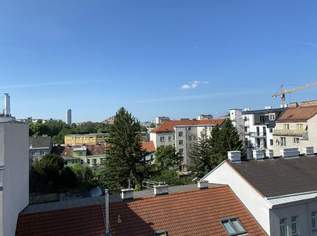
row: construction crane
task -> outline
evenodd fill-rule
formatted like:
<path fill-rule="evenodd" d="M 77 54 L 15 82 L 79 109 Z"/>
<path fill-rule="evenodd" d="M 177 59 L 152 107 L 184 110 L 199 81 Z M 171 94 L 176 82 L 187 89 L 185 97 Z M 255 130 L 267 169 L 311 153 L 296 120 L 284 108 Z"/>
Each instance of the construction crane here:
<path fill-rule="evenodd" d="M 281 103 L 282 107 L 286 107 L 286 94 L 290 94 L 307 89 L 315 87 L 317 87 L 317 82 L 313 82 L 315 83 L 311 83 L 301 86 L 291 89 L 287 89 L 283 86 L 285 85 L 281 85 L 281 87 L 279 92 L 272 95 L 273 99 L 274 98 L 280 97 L 281 101 Z"/>

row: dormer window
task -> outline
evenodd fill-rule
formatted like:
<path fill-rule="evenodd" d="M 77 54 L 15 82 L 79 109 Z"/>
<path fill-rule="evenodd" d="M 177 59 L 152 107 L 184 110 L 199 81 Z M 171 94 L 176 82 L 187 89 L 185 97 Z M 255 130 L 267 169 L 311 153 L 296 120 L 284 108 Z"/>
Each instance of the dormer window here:
<path fill-rule="evenodd" d="M 237 236 L 246 234 L 246 230 L 243 227 L 239 219 L 237 218 L 229 218 L 231 219 L 226 219 L 222 220 L 222 223 L 228 234 L 228 236 Z"/>

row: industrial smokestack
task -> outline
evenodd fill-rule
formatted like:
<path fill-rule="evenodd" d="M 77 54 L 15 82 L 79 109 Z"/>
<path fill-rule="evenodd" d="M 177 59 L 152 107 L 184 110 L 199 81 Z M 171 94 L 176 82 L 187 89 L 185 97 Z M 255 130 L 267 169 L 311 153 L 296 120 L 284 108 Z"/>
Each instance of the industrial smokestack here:
<path fill-rule="evenodd" d="M 11 116 L 10 105 L 10 97 L 8 93 L 5 93 L 4 96 L 4 105 L 3 114 L 6 116 Z"/>

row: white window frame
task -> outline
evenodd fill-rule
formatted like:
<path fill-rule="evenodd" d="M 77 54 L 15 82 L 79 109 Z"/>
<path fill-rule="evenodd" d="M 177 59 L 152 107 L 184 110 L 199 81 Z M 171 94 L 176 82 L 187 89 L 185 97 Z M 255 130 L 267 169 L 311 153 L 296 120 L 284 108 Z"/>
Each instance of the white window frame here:
<path fill-rule="evenodd" d="M 280 221 L 280 236 L 288 236 L 288 231 L 287 218 L 281 218 Z M 282 228 L 283 226 L 283 230 L 284 234 L 282 234 Z"/>

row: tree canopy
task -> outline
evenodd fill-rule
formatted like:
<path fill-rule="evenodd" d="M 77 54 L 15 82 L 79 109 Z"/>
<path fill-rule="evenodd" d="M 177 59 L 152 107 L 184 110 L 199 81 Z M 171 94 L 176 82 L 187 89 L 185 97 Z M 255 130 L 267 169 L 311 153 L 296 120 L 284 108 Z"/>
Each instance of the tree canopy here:
<path fill-rule="evenodd" d="M 238 132 L 229 119 L 227 119 L 221 127 L 217 126 L 212 129 L 211 134 L 209 138 L 203 137 L 197 141 L 194 145 L 190 154 L 191 162 L 190 170 L 194 173 L 196 177 L 201 178 L 211 170 L 221 163 L 223 160 L 227 159 L 227 152 L 235 150 L 243 152 L 243 144 L 239 137 Z"/>
<path fill-rule="evenodd" d="M 141 188 L 143 179 L 147 177 L 149 173 L 150 166 L 145 159 L 145 154 L 141 146 L 141 127 L 139 121 L 123 108 L 120 108 L 116 114 L 114 119 L 114 123 L 110 128 L 108 142 L 110 147 L 107 153 L 104 170 L 102 175 L 103 181 L 107 187 L 113 190 L 118 190 L 123 187 L 127 187 L 130 179 L 131 187 Z"/>

